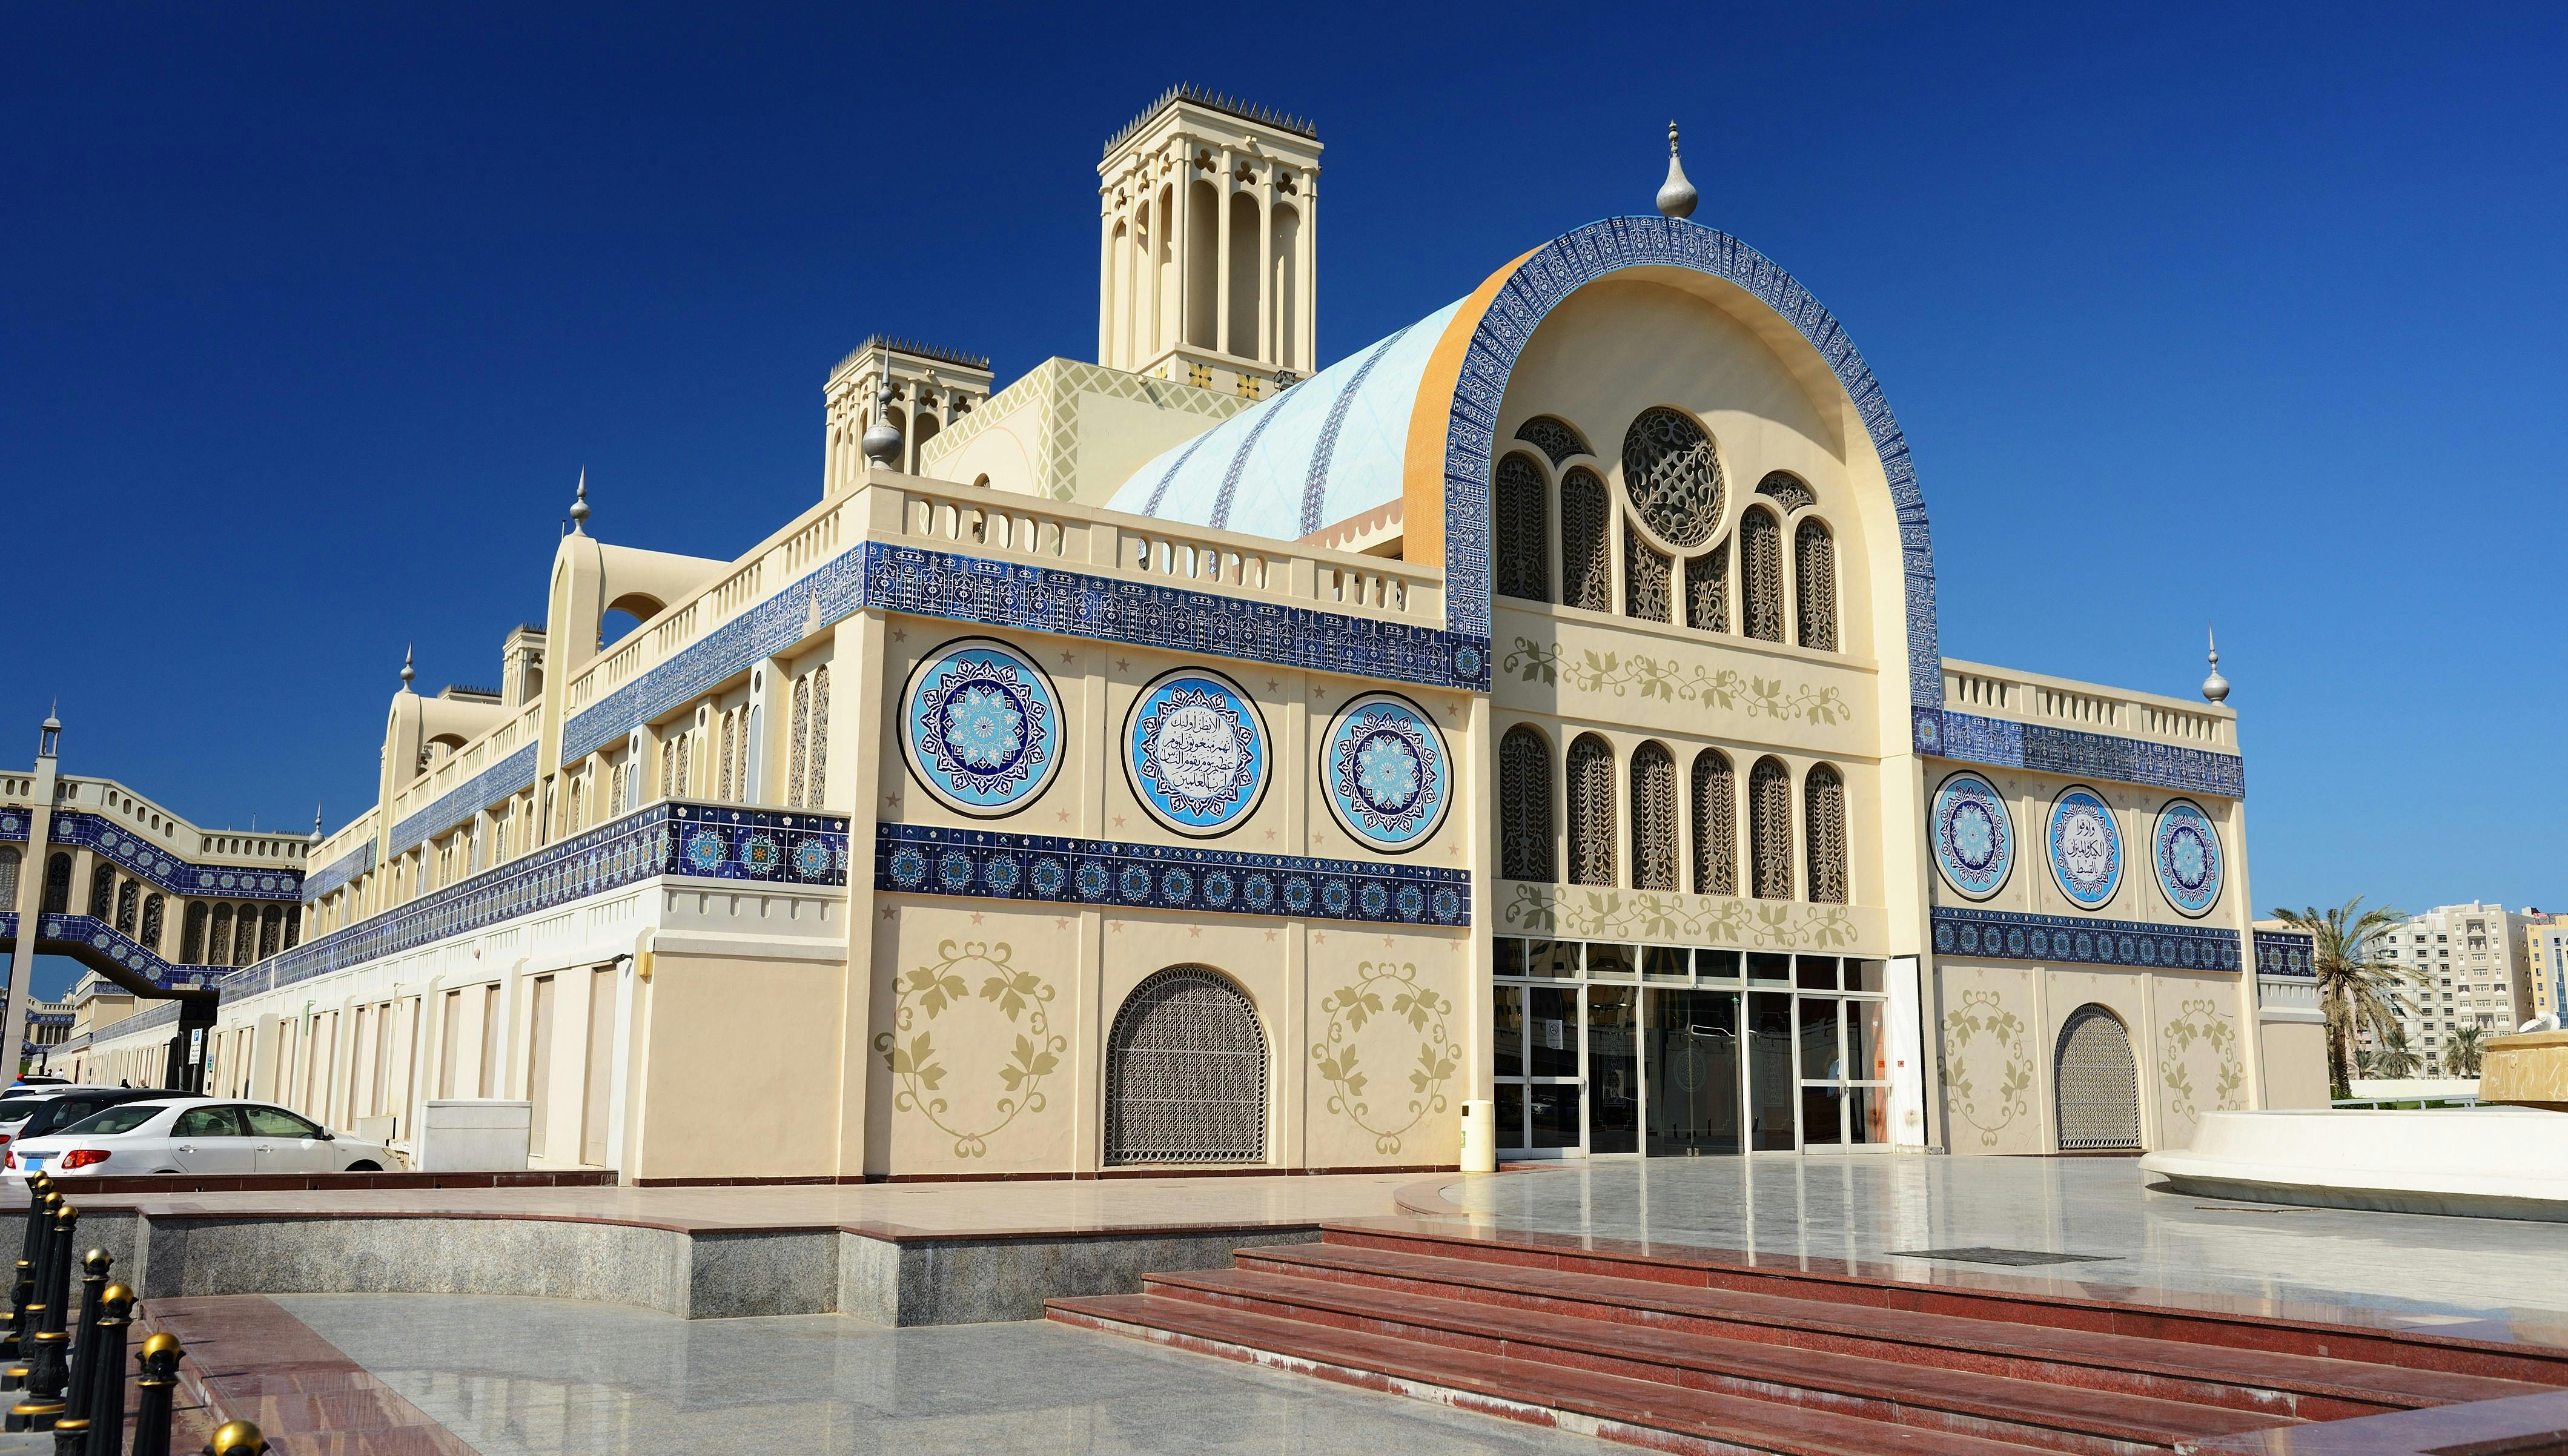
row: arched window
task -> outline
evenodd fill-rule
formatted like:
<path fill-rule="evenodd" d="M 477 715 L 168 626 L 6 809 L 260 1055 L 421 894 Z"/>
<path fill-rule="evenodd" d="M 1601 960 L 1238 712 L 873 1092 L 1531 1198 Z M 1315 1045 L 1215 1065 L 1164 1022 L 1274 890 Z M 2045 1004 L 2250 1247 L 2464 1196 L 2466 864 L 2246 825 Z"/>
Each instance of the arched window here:
<path fill-rule="evenodd" d="M 282 932 L 284 911 L 281 906 L 271 904 L 266 907 L 261 917 L 261 927 L 255 960 L 263 960 L 276 953 Z"/>
<path fill-rule="evenodd" d="M 1602 738 L 1588 733 L 1572 742 L 1567 755 L 1567 796 L 1570 882 L 1582 885 L 1608 887 L 1617 884 L 1615 856 L 1615 790 L 1612 750 Z"/>
<path fill-rule="evenodd" d="M 1752 771 L 1750 789 L 1752 876 L 1756 898 L 1792 899 L 1790 773 L 1777 758 L 1761 758 Z"/>
<path fill-rule="evenodd" d="M 1711 538 L 1721 520 L 1724 485 L 1716 446 L 1697 420 L 1686 412 L 1655 406 L 1637 417 L 1627 433 L 1622 451 L 1625 491 L 1644 522 L 1662 539 L 1685 550 L 1699 547 Z"/>
<path fill-rule="evenodd" d="M 1815 503 L 1815 495 L 1806 484 L 1787 472 L 1775 471 L 1766 475 L 1758 485 L 1757 492 L 1775 500 L 1787 514 Z"/>
<path fill-rule="evenodd" d="M 795 680 L 792 693 L 789 751 L 788 805 L 799 807 L 804 803 L 807 768 L 810 679 L 807 675 Z"/>
<path fill-rule="evenodd" d="M 1738 894 L 1735 768 L 1729 758 L 1717 749 L 1704 749 L 1693 762 L 1692 777 L 1695 858 L 1693 887 L 1696 894 L 1734 896 Z"/>
<path fill-rule="evenodd" d="M 306 911 L 298 907 L 287 911 L 285 919 L 282 946 L 283 950 L 292 950 L 299 944 L 302 927 Z"/>
<path fill-rule="evenodd" d="M 1525 422 L 1516 432 L 1515 437 L 1533 444 L 1544 452 L 1556 466 L 1574 455 L 1593 453 L 1582 436 L 1572 427 L 1555 417 L 1537 416 Z"/>
<path fill-rule="evenodd" d="M 808 753 L 808 775 L 803 798 L 804 807 L 822 807 L 825 799 L 829 729 L 829 668 L 824 664 L 808 675 L 811 686 L 810 742 Z"/>
<path fill-rule="evenodd" d="M 1783 642 L 1785 629 L 1779 524 L 1770 512 L 1753 507 L 1743 513 L 1740 526 L 1743 626 L 1747 637 L 1776 643 Z"/>
<path fill-rule="evenodd" d="M 1821 764 L 1810 768 L 1804 780 L 1805 842 L 1808 864 L 1808 900 L 1819 903 L 1845 903 L 1848 898 L 1845 796 L 1842 777 L 1832 766 Z"/>
<path fill-rule="evenodd" d="M 1136 987 L 1116 1015 L 1107 1049 L 1106 1163 L 1112 1164 L 1184 1163 L 1254 1163 L 1266 1160 L 1267 1046 L 1249 998 L 1227 979 L 1205 968 L 1186 966 L 1156 972 Z"/>
<path fill-rule="evenodd" d="M 207 964 L 204 954 L 204 947 L 208 916 L 207 907 L 199 902 L 187 905 L 182 920 L 181 946 L 178 959 L 181 964 L 196 965 Z"/>
<path fill-rule="evenodd" d="M 1611 611 L 1609 532 L 1606 491 L 1602 479 L 1584 468 L 1570 469 L 1561 482 L 1561 544 L 1563 564 L 1563 604 L 1596 611 Z"/>
<path fill-rule="evenodd" d="M 1799 645 L 1833 652 L 1837 647 L 1837 613 L 1832 539 L 1825 524 L 1814 518 L 1803 520 L 1795 530 L 1795 585 Z"/>
<path fill-rule="evenodd" d="M 1499 462 L 1495 483 L 1496 545 L 1493 588 L 1500 594 L 1546 602 L 1550 601 L 1544 477 L 1540 469 L 1528 456 L 1511 452 Z"/>
<path fill-rule="evenodd" d="M 13 846 L 0 846 L 0 906 L 10 913 L 15 913 L 23 853 Z"/>
<path fill-rule="evenodd" d="M 147 949 L 159 954 L 162 935 L 164 907 L 164 896 L 156 892 L 146 898 L 143 906 L 139 942 Z"/>
<path fill-rule="evenodd" d="M 2102 1008 L 2091 1004 L 2078 1008 L 2065 1021 L 2055 1051 L 2056 1124 L 2061 1151 L 2138 1148 L 2141 1144 L 2136 1071 L 2128 1034 L 2119 1020 Z"/>
<path fill-rule="evenodd" d="M 1538 730 L 1520 724 L 1503 735 L 1498 754 L 1501 830 L 1501 872 L 1503 878 L 1540 883 L 1556 881 L 1550 786 L 1551 759 L 1548 744 Z"/>
<path fill-rule="evenodd" d="M 1669 750 L 1652 741 L 1635 749 L 1630 766 L 1631 814 L 1635 888 L 1671 891 L 1678 889 L 1679 833 L 1677 815 L 1675 764 Z"/>
<path fill-rule="evenodd" d="M 1650 545 L 1640 532 L 1627 526 L 1625 533 L 1625 613 L 1632 618 L 1665 623 L 1671 620 L 1671 581 L 1673 566 L 1671 558 Z"/>
<path fill-rule="evenodd" d="M 72 872 L 72 858 L 67 852 L 56 852 L 48 859 L 42 913 L 59 914 L 68 912 Z"/>
<path fill-rule="evenodd" d="M 737 780 L 735 776 L 735 754 L 742 743 L 736 712 L 726 711 L 721 716 L 718 768 L 717 798 L 726 802 L 736 801 Z"/>
<path fill-rule="evenodd" d="M 115 866 L 108 863 L 100 863 L 94 869 L 91 883 L 88 912 L 91 917 L 102 920 L 108 920 L 113 912 L 116 878 Z"/>
<path fill-rule="evenodd" d="M 210 933 L 206 950 L 205 964 L 220 966 L 229 965 L 233 915 L 230 905 L 217 905 L 212 909 Z"/>
<path fill-rule="evenodd" d="M 131 937 L 136 933 L 139 923 L 141 893 L 139 883 L 128 879 L 119 889 L 115 920 L 115 926 L 118 932 Z"/>
<path fill-rule="evenodd" d="M 1692 629 L 1708 632 L 1729 632 L 1728 572 L 1730 547 L 1726 540 L 1709 552 L 1689 558 L 1685 566 L 1686 623 Z"/>

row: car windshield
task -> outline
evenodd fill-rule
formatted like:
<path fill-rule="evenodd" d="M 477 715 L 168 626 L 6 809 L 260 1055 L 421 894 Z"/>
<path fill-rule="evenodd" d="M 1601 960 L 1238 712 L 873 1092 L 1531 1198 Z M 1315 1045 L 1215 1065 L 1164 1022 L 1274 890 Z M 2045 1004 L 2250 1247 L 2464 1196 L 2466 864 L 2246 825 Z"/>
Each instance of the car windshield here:
<path fill-rule="evenodd" d="M 56 1136 L 112 1135 L 130 1132 L 168 1108 L 166 1103 L 132 1103 L 109 1108 L 73 1125 L 60 1129 Z"/>
<path fill-rule="evenodd" d="M 48 1130 L 67 1126 L 108 1107 L 130 1099 L 92 1095 L 86 1096 L 72 1095 L 51 1099 L 27 1118 L 22 1136 L 29 1137 L 44 1135 Z"/>

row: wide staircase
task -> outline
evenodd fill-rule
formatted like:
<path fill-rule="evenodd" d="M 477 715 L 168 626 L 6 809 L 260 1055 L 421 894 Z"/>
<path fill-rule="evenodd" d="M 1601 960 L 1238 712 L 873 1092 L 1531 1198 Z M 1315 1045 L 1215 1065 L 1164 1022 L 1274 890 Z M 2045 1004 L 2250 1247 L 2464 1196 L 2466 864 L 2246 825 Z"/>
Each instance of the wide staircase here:
<path fill-rule="evenodd" d="M 2027 1452 L 2125 1453 L 2172 1450 L 2265 1429 L 2568 1387 L 2568 1351 L 2250 1311 L 2142 1303 L 2132 1291 L 1966 1272 L 1925 1283 L 1701 1249 L 1650 1249 L 1404 1220 L 1327 1226 L 1321 1243 L 1238 1250 L 1231 1270 L 1149 1275 L 1141 1294 L 1053 1300 L 1048 1312 L 1057 1320 L 1665 1450 L 1849 1456 L 1905 1450 L 1983 1456 Z"/>

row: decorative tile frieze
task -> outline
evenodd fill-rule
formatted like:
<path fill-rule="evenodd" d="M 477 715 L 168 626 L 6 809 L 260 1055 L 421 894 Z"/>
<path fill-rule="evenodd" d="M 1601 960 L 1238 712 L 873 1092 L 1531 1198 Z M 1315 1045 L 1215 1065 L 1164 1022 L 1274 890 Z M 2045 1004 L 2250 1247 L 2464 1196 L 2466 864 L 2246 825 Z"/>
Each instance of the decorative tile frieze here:
<path fill-rule="evenodd" d="M 110 922 L 86 915 L 43 914 L 38 921 L 38 950 L 45 954 L 73 954 L 101 956 L 164 989 L 186 988 L 211 984 L 224 974 L 222 968 L 174 964 L 115 929 Z M 0 936 L 14 943 L 19 918 L 14 914 L 0 915 Z"/>
<path fill-rule="evenodd" d="M 302 895 L 306 903 L 316 902 L 322 897 L 337 890 L 374 867 L 377 844 L 370 835 L 360 846 L 323 869 L 306 876 Z"/>
<path fill-rule="evenodd" d="M 2172 970 L 2233 971 L 2240 969 L 2239 935 L 2233 931 L 2208 927 L 2156 924 L 1999 912 L 1938 905 L 1932 909 L 1933 944 L 1937 954 L 1999 959 Z"/>
<path fill-rule="evenodd" d="M 144 881 L 171 893 L 190 896 L 289 902 L 301 898 L 302 872 L 290 868 L 205 864 L 188 861 L 156 845 L 112 818 L 80 810 L 57 810 L 48 831 L 51 844 L 91 849 Z M 24 811 L 0 811 L 0 841 L 24 841 L 32 828 Z"/>
<path fill-rule="evenodd" d="M 484 809 L 501 798 L 532 786 L 535 780 L 536 747 L 531 741 L 395 824 L 390 838 L 389 853 L 397 855 Z"/>
<path fill-rule="evenodd" d="M 2259 930 L 2253 932 L 2256 966 L 2260 975 L 2315 979 L 2314 936 L 2305 932 Z"/>
<path fill-rule="evenodd" d="M 2243 760 L 2240 755 L 1942 710 L 1912 710 L 1912 741 L 1918 753 L 1980 763 L 2233 797 L 2244 797 Z"/>
<path fill-rule="evenodd" d="M 848 821 L 843 817 L 749 809 L 731 805 L 662 801 L 231 974 L 222 984 L 226 996 L 244 997 L 475 931 L 648 878 L 675 876 L 841 889 L 846 883 Z"/>
<path fill-rule="evenodd" d="M 877 826 L 875 886 L 880 891 L 1120 908 L 1461 927 L 1469 925 L 1469 875 L 1465 871 L 1210 849 L 886 823 Z"/>

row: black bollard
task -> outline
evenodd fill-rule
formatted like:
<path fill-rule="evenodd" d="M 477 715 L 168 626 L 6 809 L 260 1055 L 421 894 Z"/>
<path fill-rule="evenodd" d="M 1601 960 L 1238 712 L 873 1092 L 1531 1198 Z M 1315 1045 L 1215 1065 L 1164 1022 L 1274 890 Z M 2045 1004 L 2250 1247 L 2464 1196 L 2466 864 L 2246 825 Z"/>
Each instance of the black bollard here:
<path fill-rule="evenodd" d="M 258 1426 L 246 1420 L 234 1420 L 219 1426 L 199 1456 L 265 1456 L 269 1448 Z"/>
<path fill-rule="evenodd" d="M 53 1421 L 68 1413 L 62 1393 L 68 1374 L 66 1314 L 70 1289 L 71 1248 L 77 1231 L 78 1210 L 68 1204 L 61 1204 L 43 1265 L 45 1283 L 39 1292 L 43 1305 L 30 1307 L 31 1317 L 41 1312 L 34 1325 L 32 1358 L 27 1362 L 25 1397 L 11 1408 L 9 1430 L 50 1430 Z"/>
<path fill-rule="evenodd" d="M 81 1456 L 86 1442 L 91 1384 L 98 1374 L 96 1352 L 100 1302 L 113 1261 L 104 1251 L 93 1249 L 84 1257 L 77 1333 L 71 1343 L 71 1359 L 65 1399 L 65 1414 L 54 1422 L 57 1456 Z"/>
<path fill-rule="evenodd" d="M 50 1229 L 62 1200 L 61 1193 L 48 1187 L 31 1208 L 28 1253 L 21 1263 L 19 1293 L 15 1296 L 14 1332 L 17 1344 L 16 1355 L 4 1371 L 0 1371 L 0 1390 L 22 1389 L 25 1384 L 28 1366 L 33 1354 L 32 1337 L 44 1287 L 45 1262 L 51 1247 Z"/>
<path fill-rule="evenodd" d="M 50 1176 L 38 1171 L 28 1181 L 29 1201 L 12 1298 L 12 1308 L 5 1336 L 0 1336 L 0 1358 L 16 1363 L 20 1358 L 25 1307 L 34 1299 L 34 1265 L 40 1243 L 46 1195 L 52 1191 Z M 13 1383 L 4 1388 L 17 1388 Z"/>
<path fill-rule="evenodd" d="M 122 1456 L 124 1448 L 127 1340 L 131 1322 L 133 1296 L 123 1285 L 109 1285 L 101 1295 L 95 1353 L 97 1373 L 91 1387 L 91 1403 L 84 1412 L 92 1435 L 85 1456 Z"/>
<path fill-rule="evenodd" d="M 164 1331 L 148 1337 L 137 1357 L 143 1375 L 139 1380 L 133 1456 L 169 1456 L 171 1423 L 176 1372 L 183 1350 L 177 1337 Z"/>

